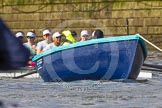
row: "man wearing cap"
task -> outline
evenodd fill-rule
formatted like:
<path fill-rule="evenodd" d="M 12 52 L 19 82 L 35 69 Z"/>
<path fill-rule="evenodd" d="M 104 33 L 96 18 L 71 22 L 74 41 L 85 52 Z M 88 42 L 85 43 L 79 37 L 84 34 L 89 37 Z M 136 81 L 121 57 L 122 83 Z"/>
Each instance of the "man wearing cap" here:
<path fill-rule="evenodd" d="M 81 36 L 81 41 L 85 41 L 89 39 L 89 34 L 87 30 L 83 30 L 82 29 L 81 34 L 80 38 Z"/>
<path fill-rule="evenodd" d="M 33 31 L 29 31 L 29 33 L 28 31 L 26 36 L 27 38 L 27 42 L 23 44 L 25 47 L 29 49 L 30 53 L 31 56 L 30 56 L 29 60 L 28 65 L 32 67 L 35 66 L 35 63 L 31 61 L 32 58 L 35 54 L 36 56 L 36 50 L 35 37 L 36 36 L 34 32 Z"/>
<path fill-rule="evenodd" d="M 34 56 L 36 53 L 36 49 L 35 40 L 35 36 L 36 36 L 34 32 L 30 31 L 31 32 L 27 32 L 26 38 L 27 36 L 27 42 L 23 44 L 23 45 L 29 49 L 32 56 Z"/>
<path fill-rule="evenodd" d="M 18 38 L 19 41 L 23 43 L 23 41 L 24 33 L 21 31 L 19 31 L 15 34 L 16 38 Z"/>
<path fill-rule="evenodd" d="M 55 47 L 57 47 L 61 45 L 61 38 L 62 34 L 58 32 L 56 32 L 52 35 L 53 43 L 49 43 L 51 44 L 47 45 L 47 47 L 45 47 L 43 51 L 45 51 L 51 49 Z"/>
<path fill-rule="evenodd" d="M 43 36 L 44 40 L 39 42 L 38 41 L 37 48 L 37 54 L 40 54 L 44 49 L 47 45 L 51 43 L 51 34 L 52 34 L 50 30 L 51 29 L 45 29 L 43 32 Z"/>

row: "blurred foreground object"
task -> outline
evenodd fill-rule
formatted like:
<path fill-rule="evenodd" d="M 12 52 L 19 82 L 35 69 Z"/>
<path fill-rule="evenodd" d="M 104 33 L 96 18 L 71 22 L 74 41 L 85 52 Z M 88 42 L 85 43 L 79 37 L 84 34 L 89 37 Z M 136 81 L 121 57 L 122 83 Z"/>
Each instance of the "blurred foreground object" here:
<path fill-rule="evenodd" d="M 8 101 L 0 100 L 0 108 L 18 108 L 18 104 L 16 102 L 12 102 Z"/>
<path fill-rule="evenodd" d="M 0 70 L 4 70 L 15 69 L 17 68 L 26 66 L 30 55 L 30 53 L 27 48 L 25 48 L 22 44 L 14 35 L 10 30 L 4 23 L 1 18 L 0 20 Z"/>

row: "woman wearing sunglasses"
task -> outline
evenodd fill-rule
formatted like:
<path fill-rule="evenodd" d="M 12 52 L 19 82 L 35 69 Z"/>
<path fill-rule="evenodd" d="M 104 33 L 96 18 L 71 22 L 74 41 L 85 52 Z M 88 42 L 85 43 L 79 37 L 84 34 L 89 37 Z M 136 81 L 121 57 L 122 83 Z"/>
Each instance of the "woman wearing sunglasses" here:
<path fill-rule="evenodd" d="M 32 67 L 35 66 L 35 63 L 31 61 L 32 57 L 36 55 L 36 49 L 35 36 L 36 36 L 34 32 L 30 31 L 31 32 L 27 32 L 26 38 L 27 36 L 27 41 L 28 42 L 24 43 L 24 46 L 28 48 L 30 52 L 30 56 L 31 55 L 29 59 L 28 65 Z"/>

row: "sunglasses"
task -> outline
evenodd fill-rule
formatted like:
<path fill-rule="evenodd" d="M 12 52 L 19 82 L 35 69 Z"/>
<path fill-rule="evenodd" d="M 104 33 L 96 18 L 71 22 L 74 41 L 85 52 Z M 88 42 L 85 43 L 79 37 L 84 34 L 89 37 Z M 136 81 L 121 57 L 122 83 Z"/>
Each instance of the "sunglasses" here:
<path fill-rule="evenodd" d="M 24 38 L 21 36 L 19 37 L 17 38 Z"/>
<path fill-rule="evenodd" d="M 43 36 L 50 36 L 50 34 L 46 34 Z"/>
<path fill-rule="evenodd" d="M 34 37 L 27 36 L 28 39 L 33 39 Z"/>

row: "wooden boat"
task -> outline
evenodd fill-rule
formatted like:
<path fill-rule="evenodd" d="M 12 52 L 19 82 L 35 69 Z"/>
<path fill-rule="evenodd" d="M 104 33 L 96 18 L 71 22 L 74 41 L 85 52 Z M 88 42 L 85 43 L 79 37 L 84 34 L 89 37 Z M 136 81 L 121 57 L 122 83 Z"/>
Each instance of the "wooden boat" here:
<path fill-rule="evenodd" d="M 98 39 L 94 39 L 82 42 L 79 42 L 72 44 L 55 48 L 52 49 L 35 56 L 32 60 L 36 62 L 36 68 L 39 73 L 39 74 L 43 80 L 47 82 L 54 81 L 64 81 L 85 80 L 103 80 L 124 79 L 136 79 L 138 76 L 142 65 L 147 55 L 147 50 L 145 45 L 144 40 L 141 39 L 139 34 L 135 34 L 137 35 L 120 36 Z"/>

